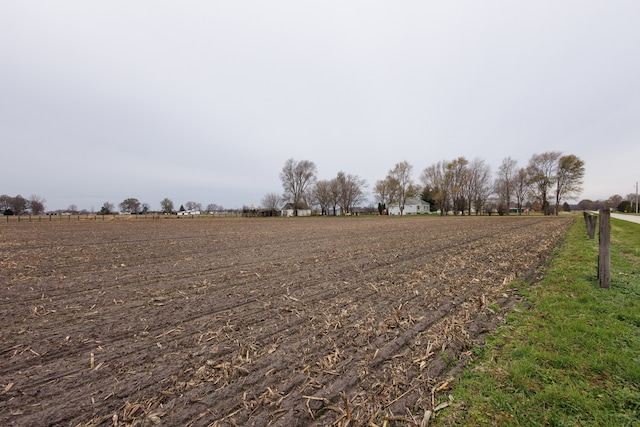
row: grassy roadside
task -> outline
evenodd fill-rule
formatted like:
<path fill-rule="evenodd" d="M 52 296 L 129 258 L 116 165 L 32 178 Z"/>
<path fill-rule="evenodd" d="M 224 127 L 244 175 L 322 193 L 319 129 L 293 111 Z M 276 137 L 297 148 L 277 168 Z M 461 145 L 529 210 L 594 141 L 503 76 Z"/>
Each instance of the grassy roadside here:
<path fill-rule="evenodd" d="M 468 368 L 451 392 L 453 403 L 447 408 L 435 414 L 429 425 L 442 426 L 640 426 L 640 224 L 611 219 L 611 290 L 600 290 L 597 279 L 598 242 L 587 238 L 584 221 L 578 219 L 572 226 L 563 245 L 558 249 L 543 281 L 535 286 L 516 284 L 524 295 L 523 303 L 507 318 L 507 322 L 487 340 L 476 363 Z"/>

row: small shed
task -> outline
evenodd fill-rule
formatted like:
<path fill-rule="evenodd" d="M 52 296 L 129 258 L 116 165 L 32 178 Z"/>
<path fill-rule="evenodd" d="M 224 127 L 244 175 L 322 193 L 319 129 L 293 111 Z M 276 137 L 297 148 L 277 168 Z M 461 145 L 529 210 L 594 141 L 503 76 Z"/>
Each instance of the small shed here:
<path fill-rule="evenodd" d="M 281 212 L 281 216 L 286 217 L 291 217 L 296 216 L 296 209 L 297 211 L 297 216 L 311 216 L 311 209 L 305 202 L 300 202 L 296 205 L 292 203 L 288 203 L 282 208 Z"/>

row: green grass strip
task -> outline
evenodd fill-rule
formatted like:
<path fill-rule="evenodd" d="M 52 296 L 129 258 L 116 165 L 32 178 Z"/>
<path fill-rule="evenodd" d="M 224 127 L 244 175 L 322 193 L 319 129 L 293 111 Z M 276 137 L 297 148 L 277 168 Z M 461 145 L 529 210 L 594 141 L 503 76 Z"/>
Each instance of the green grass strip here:
<path fill-rule="evenodd" d="M 506 323 L 488 339 L 475 364 L 467 369 L 452 391 L 454 404 L 436 414 L 429 425 L 444 426 L 640 426 L 640 225 L 611 219 L 611 287 L 608 291 L 599 287 L 597 276 L 598 239 L 588 240 L 584 221 L 576 220 L 570 229 L 564 242 L 556 252 L 543 280 L 532 286 L 521 283 L 516 284 L 523 294 L 523 303 L 507 317 Z"/>

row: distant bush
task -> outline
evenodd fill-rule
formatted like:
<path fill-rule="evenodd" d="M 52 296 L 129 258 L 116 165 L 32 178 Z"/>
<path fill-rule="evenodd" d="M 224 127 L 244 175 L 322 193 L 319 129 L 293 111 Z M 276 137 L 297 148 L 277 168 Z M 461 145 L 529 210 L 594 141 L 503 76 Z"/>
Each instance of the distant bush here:
<path fill-rule="evenodd" d="M 618 205 L 617 210 L 620 212 L 630 212 L 631 210 L 631 202 L 626 200 L 624 200 Z"/>

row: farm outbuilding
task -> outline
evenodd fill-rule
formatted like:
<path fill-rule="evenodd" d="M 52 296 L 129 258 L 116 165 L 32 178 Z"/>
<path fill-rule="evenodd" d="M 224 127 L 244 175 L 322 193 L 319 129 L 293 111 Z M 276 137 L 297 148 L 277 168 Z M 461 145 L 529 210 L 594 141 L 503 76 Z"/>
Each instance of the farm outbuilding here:
<path fill-rule="evenodd" d="M 181 216 L 196 215 L 200 215 L 201 212 L 198 210 L 184 210 L 186 211 L 181 211 L 177 212 L 177 215 Z"/>
<path fill-rule="evenodd" d="M 281 216 L 286 217 L 291 217 L 296 216 L 296 207 L 297 209 L 297 216 L 311 216 L 311 208 L 305 203 L 301 202 L 296 205 L 292 203 L 287 203 L 283 208 L 281 212 Z"/>

